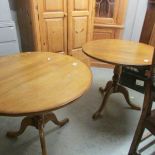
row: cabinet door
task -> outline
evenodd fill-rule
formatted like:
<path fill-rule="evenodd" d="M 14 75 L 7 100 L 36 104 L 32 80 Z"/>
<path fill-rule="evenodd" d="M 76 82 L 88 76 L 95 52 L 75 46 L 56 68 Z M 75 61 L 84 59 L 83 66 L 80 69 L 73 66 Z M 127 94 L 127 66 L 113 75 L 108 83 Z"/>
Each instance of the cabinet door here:
<path fill-rule="evenodd" d="M 126 13 L 127 1 L 129 0 L 95 0 L 96 2 L 95 20 L 95 26 L 94 39 L 99 38 L 117 38 L 121 38 L 122 32 L 124 28 L 124 21 Z M 105 31 L 102 33 L 96 33 L 97 29 L 100 29 L 101 31 Z M 104 30 L 101 30 L 102 29 Z"/>
<path fill-rule="evenodd" d="M 79 51 L 84 43 L 92 39 L 93 31 L 93 7 L 94 1 L 92 0 L 69 0 L 68 3 L 68 49 L 70 54 L 75 51 Z"/>
<path fill-rule="evenodd" d="M 42 51 L 61 52 L 67 53 L 67 13 L 67 5 L 66 0 L 38 0 L 39 19 L 40 26 L 41 40 L 42 47 Z"/>
<path fill-rule="evenodd" d="M 96 16 L 95 21 L 96 23 L 107 24 L 121 24 L 123 19 L 124 19 L 125 14 L 124 11 L 126 8 L 126 2 L 127 4 L 126 0 L 96 0 Z"/>

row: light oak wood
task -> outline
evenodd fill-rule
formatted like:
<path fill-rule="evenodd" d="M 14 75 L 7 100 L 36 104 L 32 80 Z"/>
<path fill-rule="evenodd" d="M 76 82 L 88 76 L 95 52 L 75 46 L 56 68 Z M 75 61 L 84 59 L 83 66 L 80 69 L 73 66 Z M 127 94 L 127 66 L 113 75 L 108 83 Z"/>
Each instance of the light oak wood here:
<path fill-rule="evenodd" d="M 87 10 L 89 5 L 89 0 L 84 0 L 80 2 L 79 0 L 75 0 L 74 2 L 75 10 Z"/>
<path fill-rule="evenodd" d="M 104 39 L 102 38 L 107 39 L 114 39 L 115 37 L 115 31 L 113 29 L 107 28 L 101 28 L 103 29 L 99 28 L 96 28 L 94 32 L 94 40 Z"/>
<path fill-rule="evenodd" d="M 88 66 L 90 67 L 92 65 L 90 60 L 91 58 L 87 56 L 87 55 L 82 52 L 82 48 L 78 49 L 76 49 L 72 51 L 72 56 L 78 59 L 83 62 Z"/>
<path fill-rule="evenodd" d="M 68 54 L 74 56 L 74 51 L 81 51 L 82 45 L 88 41 L 93 39 L 94 19 L 94 12 L 95 0 L 81 0 L 83 1 L 75 0 L 55 0 L 57 1 L 51 0 L 28 0 L 28 4 L 26 0 L 21 1 L 17 0 L 18 9 L 19 7 L 18 13 L 20 17 L 19 22 L 25 21 L 24 14 L 24 10 L 23 13 L 19 10 L 22 8 L 28 10 L 29 14 L 29 24 L 22 25 L 21 32 L 23 31 L 25 35 L 32 34 L 28 42 L 24 39 L 23 43 L 30 45 L 35 42 L 36 47 L 32 50 L 43 51 L 50 51 Z M 82 62 L 87 56 L 81 57 L 83 56 L 79 52 L 80 57 L 78 56 Z M 25 51 L 32 51 L 29 49 L 25 48 L 24 52 Z M 21 38 L 25 38 L 23 34 Z M 30 31 L 31 29 L 31 33 L 27 33 Z M 87 61 L 89 60 L 84 60 Z"/>
<path fill-rule="evenodd" d="M 68 51 L 71 56 L 74 50 L 78 50 L 81 49 L 82 45 L 93 38 L 93 18 L 92 18 L 94 14 L 93 10 L 92 12 L 94 4 L 93 1 L 94 0 L 85 0 L 81 1 L 76 0 L 72 0 L 68 1 Z"/>
<path fill-rule="evenodd" d="M 45 0 L 44 3 L 45 7 L 47 11 L 62 11 L 64 7 L 63 1 L 65 0 L 56 0 L 58 1 L 52 0 Z"/>
<path fill-rule="evenodd" d="M 91 41 L 83 45 L 83 49 L 84 53 L 98 60 L 112 64 L 126 65 L 145 66 L 150 65 L 152 62 L 152 58 L 154 49 L 153 46 L 147 45 L 142 43 L 138 43 L 130 41 L 121 40 L 113 39 L 103 39 L 105 40 L 101 40 Z"/>
<path fill-rule="evenodd" d="M 123 29 L 124 27 L 124 25 L 112 25 L 108 24 L 110 25 L 106 24 L 95 24 L 96 27 L 111 28 L 113 28 L 118 29 L 116 28 Z"/>
<path fill-rule="evenodd" d="M 67 53 L 67 15 L 66 17 L 67 11 L 67 4 L 66 0 L 51 1 L 49 0 L 37 0 L 38 7 L 39 21 L 40 28 L 41 42 L 41 50 L 44 51 L 62 52 Z"/>
<path fill-rule="evenodd" d="M 40 51 L 41 49 L 41 40 L 39 22 L 38 9 L 38 5 L 36 0 L 15 0 L 17 12 L 18 22 L 20 30 L 20 32 L 22 48 L 23 51 Z"/>
<path fill-rule="evenodd" d="M 0 115 L 20 116 L 31 115 L 58 109 L 68 104 L 82 95 L 90 86 L 92 78 L 91 72 L 86 65 L 81 62 L 73 57 L 67 56 L 60 54 L 56 54 L 48 52 L 36 52 L 32 53 L 30 52 L 28 53 L 20 54 L 12 56 L 0 57 L 0 68 L 1 66 L 0 75 Z"/>
<path fill-rule="evenodd" d="M 90 69 L 84 64 L 80 61 L 70 56 L 60 54 L 56 54 L 49 52 L 29 52 L 27 53 L 19 54 L 11 56 L 0 57 L 0 68 L 1 66 L 0 75 L 0 115 L 5 116 L 27 116 L 22 120 L 21 126 L 19 130 L 15 132 L 8 132 L 7 135 L 10 138 L 15 138 L 23 134 L 28 126 L 32 126 L 39 130 L 40 141 L 42 150 L 42 155 L 47 155 L 46 143 L 45 141 L 44 126 L 50 121 L 61 127 L 67 123 L 68 123 L 69 119 L 64 119 L 63 121 L 59 121 L 54 113 L 46 113 L 63 107 L 67 105 L 73 101 L 78 98 L 90 87 L 92 79 L 92 75 Z"/>

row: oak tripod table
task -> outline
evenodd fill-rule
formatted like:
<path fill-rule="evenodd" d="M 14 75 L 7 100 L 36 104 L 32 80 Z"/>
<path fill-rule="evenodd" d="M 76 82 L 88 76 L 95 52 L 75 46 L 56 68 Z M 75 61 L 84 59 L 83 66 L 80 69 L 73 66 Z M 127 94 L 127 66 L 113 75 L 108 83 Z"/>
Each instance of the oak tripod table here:
<path fill-rule="evenodd" d="M 89 56 L 103 62 L 109 63 L 115 65 L 113 79 L 112 77 L 112 81 L 109 81 L 104 89 L 102 87 L 99 89 L 102 95 L 104 96 L 103 101 L 101 105 L 97 111 L 93 116 L 93 119 L 97 119 L 99 117 L 107 102 L 107 100 L 112 93 L 122 93 L 124 96 L 127 102 L 131 108 L 136 110 L 140 110 L 140 107 L 137 106 L 131 103 L 129 96 L 129 94 L 126 88 L 119 84 L 120 76 L 121 76 L 122 66 L 146 66 L 151 65 L 154 48 L 152 46 L 141 43 L 139 43 L 131 41 L 120 40 L 114 39 L 104 39 L 106 40 L 101 40 L 91 41 L 83 45 L 83 52 Z"/>
<path fill-rule="evenodd" d="M 15 132 L 8 132 L 7 135 L 10 138 L 14 138 L 20 136 L 25 130 L 29 126 L 33 126 L 39 130 L 40 139 L 42 151 L 42 155 L 47 155 L 46 145 L 45 144 L 44 127 L 47 122 L 51 121 L 60 127 L 66 124 L 70 120 L 66 119 L 59 121 L 55 114 L 50 111 L 59 109 L 67 105 L 73 101 L 81 96 L 84 92 L 88 90 L 91 84 L 92 79 L 92 75 L 90 69 L 84 64 L 78 60 L 70 56 L 60 54 L 56 54 L 48 52 L 27 52 L 29 53 L 17 54 L 18 55 L 0 57 L 0 116 L 26 116 L 23 120 L 20 127 L 19 131 Z"/>

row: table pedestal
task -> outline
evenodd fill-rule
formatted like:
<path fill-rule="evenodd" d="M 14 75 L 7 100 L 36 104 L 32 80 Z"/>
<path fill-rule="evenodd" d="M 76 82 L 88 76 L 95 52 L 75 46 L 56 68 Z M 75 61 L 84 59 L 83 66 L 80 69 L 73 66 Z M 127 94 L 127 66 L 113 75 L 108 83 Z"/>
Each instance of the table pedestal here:
<path fill-rule="evenodd" d="M 99 88 L 100 91 L 103 96 L 104 96 L 103 101 L 100 107 L 97 112 L 93 115 L 93 119 L 97 119 L 101 114 L 101 113 L 105 106 L 107 102 L 108 97 L 113 93 L 122 93 L 124 96 L 127 102 L 131 108 L 136 110 L 140 110 L 141 108 L 131 103 L 127 89 L 119 84 L 120 77 L 122 70 L 122 66 L 118 65 L 116 65 L 114 69 L 114 75 L 112 81 L 110 81 L 107 83 L 105 88 L 103 89 L 104 88 Z"/>
<path fill-rule="evenodd" d="M 45 142 L 44 127 L 47 122 L 51 121 L 57 125 L 61 127 L 65 125 L 68 121 L 69 123 L 69 119 L 65 119 L 62 121 L 58 121 L 58 120 L 55 114 L 54 113 L 50 113 L 48 114 L 43 114 L 35 116 L 29 116 L 24 118 L 21 123 L 21 127 L 20 127 L 19 131 L 15 132 L 9 132 L 7 133 L 7 137 L 11 138 L 15 138 L 21 135 L 25 130 L 28 126 L 32 126 L 39 130 L 40 141 L 42 150 L 42 155 L 47 155 L 46 144 Z"/>

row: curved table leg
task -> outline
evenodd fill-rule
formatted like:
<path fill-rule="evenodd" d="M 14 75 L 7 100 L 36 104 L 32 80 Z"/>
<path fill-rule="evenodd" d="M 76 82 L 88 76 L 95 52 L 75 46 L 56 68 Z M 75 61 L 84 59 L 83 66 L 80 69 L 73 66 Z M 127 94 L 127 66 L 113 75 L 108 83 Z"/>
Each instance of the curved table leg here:
<path fill-rule="evenodd" d="M 107 100 L 110 95 L 113 91 L 113 88 L 110 87 L 106 92 L 102 103 L 100 107 L 97 111 L 93 116 L 92 118 L 95 120 L 101 116 L 101 113 L 107 102 Z"/>
<path fill-rule="evenodd" d="M 22 120 L 21 125 L 21 126 L 19 130 L 20 131 L 14 132 L 7 132 L 6 136 L 9 138 L 15 138 L 19 136 L 24 133 L 24 132 L 28 126 L 32 126 L 33 124 L 32 117 L 26 117 Z"/>
<path fill-rule="evenodd" d="M 106 104 L 106 102 L 108 98 L 111 95 L 109 94 L 116 93 L 122 93 L 124 96 L 127 102 L 130 106 L 131 108 L 136 110 L 140 110 L 141 108 L 131 103 L 130 99 L 129 98 L 129 94 L 126 88 L 120 85 L 119 82 L 122 70 L 122 66 L 120 65 L 116 65 L 114 69 L 114 70 L 113 74 L 114 73 L 112 80 L 113 81 L 110 81 L 107 83 L 105 88 L 103 89 L 102 87 L 100 88 L 99 89 L 102 95 L 104 95 L 104 98 L 102 103 L 98 111 L 93 115 L 93 119 L 97 119 L 100 115 L 100 114 L 105 106 Z"/>
<path fill-rule="evenodd" d="M 69 122 L 69 119 L 64 119 L 63 121 L 59 121 L 54 113 L 51 113 L 47 114 L 43 114 L 30 117 L 25 117 L 22 121 L 21 126 L 19 130 L 20 131 L 14 132 L 9 132 L 7 133 L 7 137 L 11 138 L 15 138 L 19 136 L 24 133 L 24 132 L 28 126 L 32 126 L 39 130 L 40 141 L 42 150 L 42 155 L 47 155 L 45 139 L 44 131 L 43 129 L 46 123 L 50 121 L 51 121 L 57 125 L 61 127 L 65 125 L 65 124 Z"/>
<path fill-rule="evenodd" d="M 108 81 L 108 82 L 105 87 L 105 88 L 100 87 L 99 90 L 101 93 L 102 94 L 104 94 L 108 89 L 112 87 L 113 82 L 112 81 Z"/>
<path fill-rule="evenodd" d="M 61 121 L 59 121 L 54 113 L 50 113 L 46 115 L 45 116 L 45 120 L 46 122 L 51 121 L 55 124 L 61 127 L 65 125 L 65 124 L 69 122 L 69 119 L 67 118 Z"/>
<path fill-rule="evenodd" d="M 141 110 L 141 108 L 136 105 L 132 103 L 131 102 L 129 96 L 129 94 L 126 88 L 120 85 L 118 85 L 117 92 L 119 92 L 123 94 L 128 104 L 132 109 L 137 110 Z"/>

